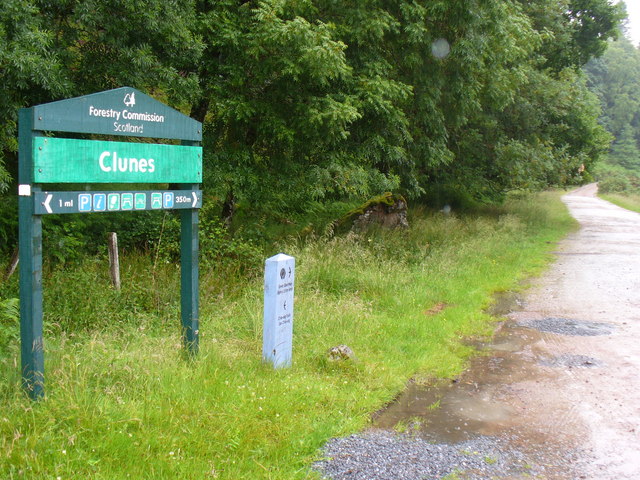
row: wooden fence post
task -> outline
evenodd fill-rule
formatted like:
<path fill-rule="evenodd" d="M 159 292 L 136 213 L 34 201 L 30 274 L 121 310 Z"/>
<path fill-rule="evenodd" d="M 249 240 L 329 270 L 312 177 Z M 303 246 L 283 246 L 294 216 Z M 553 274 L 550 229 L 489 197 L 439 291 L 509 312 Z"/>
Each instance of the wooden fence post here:
<path fill-rule="evenodd" d="M 121 287 L 120 275 L 119 256 L 118 251 L 117 236 L 116 232 L 108 232 L 108 245 L 109 261 L 111 280 L 112 284 L 116 290 L 120 291 Z"/>
<path fill-rule="evenodd" d="M 6 269 L 4 276 L 4 281 L 8 281 L 9 279 L 15 271 L 18 265 L 19 261 L 19 249 L 20 248 L 16 247 L 13 253 L 10 261 Z"/>

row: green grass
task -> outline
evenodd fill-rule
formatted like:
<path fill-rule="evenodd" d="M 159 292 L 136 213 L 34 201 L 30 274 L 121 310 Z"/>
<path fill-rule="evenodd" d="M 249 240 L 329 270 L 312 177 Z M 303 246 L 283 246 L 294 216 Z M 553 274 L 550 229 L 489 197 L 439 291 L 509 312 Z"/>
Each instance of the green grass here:
<path fill-rule="evenodd" d="M 259 275 L 239 275 L 228 266 L 201 272 L 201 353 L 195 361 L 188 361 L 181 352 L 178 323 L 178 268 L 171 264 L 156 265 L 152 276 L 153 260 L 142 256 L 123 256 L 123 292 L 109 288 L 105 262 L 90 258 L 78 268 L 45 272 L 46 399 L 34 404 L 20 391 L 19 348 L 15 341 L 0 343 L 0 478 L 59 479 L 318 479 L 309 467 L 328 438 L 355 432 L 370 424 L 370 415 L 396 396 L 411 377 L 440 378 L 458 375 L 474 351 L 462 340 L 491 334 L 496 320 L 484 312 L 495 292 L 522 287 L 522 280 L 545 269 L 555 242 L 574 226 L 555 193 L 515 199 L 506 207 L 470 216 L 413 213 L 409 231 L 291 241 L 276 248 L 297 257 L 293 367 L 275 372 L 261 362 L 262 280 Z M 324 360 L 327 349 L 341 343 L 351 346 L 359 360 L 352 364 L 335 364 Z M 5 298 L 16 293 L 15 279 L 0 290 Z"/>
<path fill-rule="evenodd" d="M 600 197 L 614 204 L 626 209 L 640 213 L 640 195 L 636 194 L 617 194 L 611 193 L 609 194 L 599 194 Z"/>

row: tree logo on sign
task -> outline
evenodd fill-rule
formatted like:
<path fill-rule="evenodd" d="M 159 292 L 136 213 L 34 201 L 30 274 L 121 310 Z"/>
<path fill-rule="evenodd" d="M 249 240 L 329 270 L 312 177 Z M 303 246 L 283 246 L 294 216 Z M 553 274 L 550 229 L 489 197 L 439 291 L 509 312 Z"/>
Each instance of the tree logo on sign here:
<path fill-rule="evenodd" d="M 136 104 L 135 99 L 135 93 L 133 92 L 129 94 L 128 94 L 125 95 L 124 99 L 124 103 L 127 107 L 131 107 L 135 105 Z"/>

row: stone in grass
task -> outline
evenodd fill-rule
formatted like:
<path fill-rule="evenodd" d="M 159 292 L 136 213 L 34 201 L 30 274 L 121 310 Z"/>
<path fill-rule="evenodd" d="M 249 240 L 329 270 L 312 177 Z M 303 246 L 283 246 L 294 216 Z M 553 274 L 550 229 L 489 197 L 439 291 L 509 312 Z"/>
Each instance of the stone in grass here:
<path fill-rule="evenodd" d="M 352 349 L 348 345 L 340 344 L 342 345 L 335 346 L 329 349 L 327 353 L 327 359 L 331 362 L 356 361 L 356 357 Z"/>
<path fill-rule="evenodd" d="M 344 231 L 350 229 L 356 232 L 363 232 L 375 225 L 387 228 L 408 228 L 407 213 L 407 201 L 400 195 L 388 192 L 384 194 L 371 199 L 359 207 L 347 213 L 343 218 L 338 221 L 338 231 Z"/>

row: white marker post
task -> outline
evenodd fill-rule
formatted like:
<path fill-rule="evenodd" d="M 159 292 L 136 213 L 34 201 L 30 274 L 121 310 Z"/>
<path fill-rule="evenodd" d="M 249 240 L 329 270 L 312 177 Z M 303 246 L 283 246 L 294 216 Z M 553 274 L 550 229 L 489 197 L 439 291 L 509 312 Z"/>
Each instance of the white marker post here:
<path fill-rule="evenodd" d="M 265 260 L 264 295 L 264 318 L 263 341 L 263 361 L 272 363 L 274 368 L 287 367 L 291 365 L 292 347 L 294 292 L 295 266 L 295 258 L 283 254 L 279 254 Z"/>

